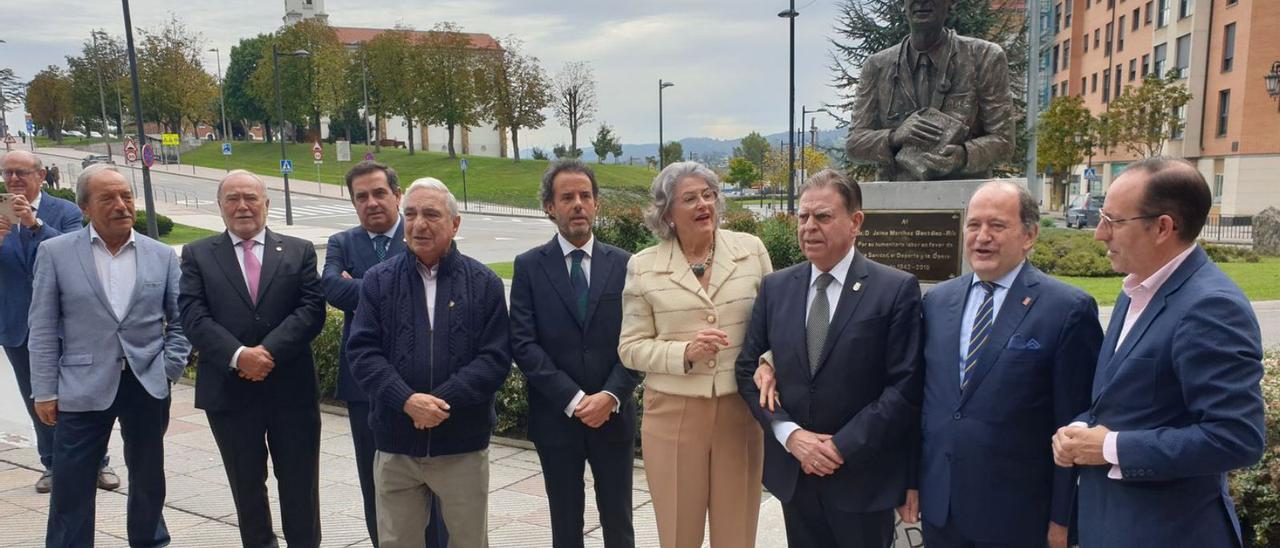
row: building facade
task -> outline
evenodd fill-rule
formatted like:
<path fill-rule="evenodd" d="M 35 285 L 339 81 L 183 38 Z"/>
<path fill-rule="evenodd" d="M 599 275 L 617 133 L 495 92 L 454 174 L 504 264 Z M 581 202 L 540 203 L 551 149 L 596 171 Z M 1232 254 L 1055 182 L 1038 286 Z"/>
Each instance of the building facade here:
<path fill-rule="evenodd" d="M 1184 158 L 1196 164 L 1212 187 L 1215 215 L 1252 215 L 1269 206 L 1280 206 L 1280 112 L 1263 79 L 1280 56 L 1280 38 L 1270 33 L 1280 29 L 1280 0 L 1044 0 L 1042 21 L 1047 28 L 1041 47 L 1042 85 L 1040 91 L 1045 104 L 1058 95 L 1080 95 L 1091 112 L 1101 113 L 1128 87 L 1138 85 L 1149 72 L 1161 75 L 1175 69 L 1193 98 L 1179 113 L 1184 121 L 1182 130 L 1164 145 L 1163 154 Z M 1123 148 L 1107 154 L 1097 153 L 1078 169 L 1069 193 L 1103 192 L 1110 183 L 1136 156 Z M 1081 176 L 1086 167 L 1092 167 L 1101 180 L 1087 181 Z"/>

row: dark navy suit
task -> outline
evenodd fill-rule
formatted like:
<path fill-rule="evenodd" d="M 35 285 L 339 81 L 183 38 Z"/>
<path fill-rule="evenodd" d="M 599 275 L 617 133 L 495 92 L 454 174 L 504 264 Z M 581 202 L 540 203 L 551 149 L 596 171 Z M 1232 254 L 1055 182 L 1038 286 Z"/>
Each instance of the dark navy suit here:
<path fill-rule="evenodd" d="M 1263 373 L 1260 329 L 1251 305 L 1238 287 L 1197 247 L 1165 281 L 1117 348 L 1117 341 L 1129 304 L 1129 297 L 1120 294 L 1097 363 L 1090 408 L 1076 419 L 1118 432 L 1116 447 L 1123 479 L 1108 479 L 1109 465 L 1081 469 L 1079 500 L 1081 547 L 1183 546 L 1205 548 L 1242 546 L 1242 539 L 1232 500 L 1227 491 L 1226 472 L 1257 463 L 1264 449 L 1264 406 L 1259 383 Z"/>
<path fill-rule="evenodd" d="M 973 273 L 950 280 L 931 289 L 924 297 L 925 338 L 925 368 L 920 486 L 920 510 L 927 523 L 925 541 L 930 548 L 977 545 L 1044 546 L 1050 520 L 1065 526 L 1070 522 L 1075 491 L 1074 471 L 1054 466 L 1050 441 L 1053 434 L 1088 406 L 1095 354 L 1101 344 L 1102 332 L 1094 299 L 1082 291 L 1046 276 L 1027 261 L 1011 283 L 964 391 L 960 390 L 960 360 L 963 317 L 974 280 Z"/>
<path fill-rule="evenodd" d="M 640 376 L 622 365 L 617 353 L 622 316 L 621 299 L 629 253 L 594 239 L 590 262 L 587 318 L 579 318 L 565 258 L 557 236 L 547 244 L 525 252 L 515 259 L 511 296 L 511 335 L 514 359 L 528 381 L 529 437 L 535 444 L 542 463 L 552 518 L 553 544 L 558 548 L 583 546 L 584 504 L 584 463 L 591 465 L 605 547 L 634 547 L 631 507 L 636 411 L 632 395 Z M 621 408 L 596 430 L 564 412 L 579 390 L 589 395 L 605 390 L 618 398 Z"/>
<path fill-rule="evenodd" d="M 858 253 L 853 257 L 837 302 L 816 374 L 811 374 L 806 339 L 806 312 L 812 265 L 807 261 L 765 276 L 753 308 L 748 334 L 736 365 L 738 390 L 765 431 L 763 484 L 783 503 L 789 546 L 802 547 L 862 546 L 883 534 L 891 535 L 892 509 L 902 504 L 908 484 L 910 440 L 918 423 L 921 390 L 920 377 L 921 325 L 920 290 L 915 276 L 877 263 Z M 790 421 L 809 431 L 831 435 L 845 462 L 831 477 L 804 475 L 799 462 L 774 437 L 771 424 L 775 421 Z M 772 349 L 781 408 L 772 413 L 759 406 L 759 392 L 752 378 L 760 355 Z"/>
<path fill-rule="evenodd" d="M 359 388 L 351 374 L 346 345 L 359 300 L 360 282 L 367 270 L 379 263 L 370 233 L 361 225 L 332 235 L 328 240 L 321 282 L 326 301 L 332 306 L 343 311 L 344 315 L 338 376 L 335 397 L 346 402 L 356 459 L 366 524 L 372 543 L 378 545 L 373 476 L 373 458 L 376 451 L 372 431 L 368 423 L 369 411 L 368 396 Z M 437 504 L 432 504 L 433 515 L 427 530 L 428 546 L 441 547 L 446 546 L 447 538 Z M 402 221 L 397 224 L 384 257 L 389 258 L 405 252 L 404 226 Z M 343 278 L 342 272 L 348 273 L 352 279 Z"/>

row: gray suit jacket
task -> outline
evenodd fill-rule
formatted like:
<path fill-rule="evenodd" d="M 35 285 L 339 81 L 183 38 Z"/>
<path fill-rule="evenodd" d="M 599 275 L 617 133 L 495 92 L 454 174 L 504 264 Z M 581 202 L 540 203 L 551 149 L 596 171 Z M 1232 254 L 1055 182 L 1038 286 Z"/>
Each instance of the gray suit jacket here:
<path fill-rule="evenodd" d="M 89 227 L 43 242 L 37 254 L 30 320 L 30 355 L 33 398 L 58 397 L 60 411 L 76 412 L 105 410 L 114 402 L 120 379 L 120 358 L 126 358 L 135 376 L 152 397 L 161 399 L 169 396 L 169 383 L 178 379 L 186 366 L 191 347 L 182 330 L 177 302 L 180 272 L 175 252 L 168 246 L 140 234 L 135 235 L 137 275 L 131 301 L 123 318 L 117 318 L 99 279 L 91 250 Z"/>

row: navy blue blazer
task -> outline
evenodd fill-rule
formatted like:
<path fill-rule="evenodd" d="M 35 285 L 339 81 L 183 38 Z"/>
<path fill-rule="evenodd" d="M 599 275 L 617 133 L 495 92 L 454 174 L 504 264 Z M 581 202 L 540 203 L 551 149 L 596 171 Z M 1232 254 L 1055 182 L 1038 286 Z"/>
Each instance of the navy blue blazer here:
<path fill-rule="evenodd" d="M 1118 432 L 1117 449 L 1123 480 L 1108 479 L 1109 466 L 1084 467 L 1080 474 L 1080 545 L 1089 547 L 1182 546 L 1209 548 L 1243 545 L 1240 530 L 1226 482 L 1226 472 L 1257 463 L 1264 450 L 1264 404 L 1259 383 L 1263 374 L 1260 327 L 1251 306 L 1241 290 L 1197 247 L 1161 286 L 1118 348 L 1116 344 L 1130 300 L 1120 294 L 1097 363 L 1090 408 L 1076 419 Z"/>
<path fill-rule="evenodd" d="M 360 225 L 330 236 L 326 248 L 326 255 L 321 278 L 321 284 L 325 299 L 330 305 L 343 311 L 344 319 L 339 356 L 340 360 L 335 397 L 348 402 L 368 402 L 368 396 L 360 390 L 351 374 L 347 346 L 351 326 L 359 300 L 360 284 L 367 270 L 379 262 L 367 230 Z M 404 240 L 404 225 L 402 221 L 397 227 L 389 245 L 386 255 L 388 259 L 402 253 L 407 249 Z M 342 277 L 343 272 L 349 273 L 352 279 Z"/>
<path fill-rule="evenodd" d="M 80 209 L 73 203 L 52 196 L 42 190 L 40 204 L 35 216 L 44 222 L 44 227 L 35 233 L 20 224 L 12 226 L 11 231 L 0 244 L 0 289 L 0 346 L 15 347 L 22 345 L 28 336 L 28 316 L 32 298 L 35 262 L 39 243 L 60 235 L 77 231 L 83 227 L 83 217 Z"/>
<path fill-rule="evenodd" d="M 1043 274 L 1027 261 L 1010 286 L 964 393 L 959 389 L 960 332 L 973 278 L 972 273 L 939 284 L 924 296 L 925 356 L 920 502 L 922 518 L 941 528 L 950 522 L 969 539 L 984 543 L 1015 545 L 1044 544 L 1049 521 L 1068 526 L 1075 494 L 1074 470 L 1054 466 L 1050 441 L 1055 432 L 1088 407 L 1094 359 L 1103 339 L 1096 302 L 1087 293 Z"/>
<path fill-rule="evenodd" d="M 579 320 L 564 257 L 557 238 L 553 237 L 549 243 L 523 253 L 515 258 L 510 304 L 512 353 L 516 363 L 526 377 L 529 408 L 529 438 L 536 443 L 568 443 L 588 433 L 616 441 L 634 439 L 636 412 L 632 395 L 639 380 L 639 374 L 623 366 L 617 354 L 622 315 L 621 298 L 630 253 L 594 239 L 591 260 L 586 322 Z M 598 429 L 591 429 L 576 418 L 565 415 L 564 410 L 580 389 L 587 394 L 608 391 L 619 399 L 620 411 Z"/>
<path fill-rule="evenodd" d="M 843 493 L 838 503 L 845 512 L 865 512 L 890 509 L 902 504 L 908 484 L 910 443 L 918 423 L 921 394 L 921 301 L 919 283 L 913 275 L 876 263 L 857 252 L 852 262 L 833 318 L 816 374 L 810 373 L 805 324 L 811 264 L 806 261 L 764 277 L 753 309 L 748 333 L 735 367 L 738 389 L 756 419 L 765 428 L 763 484 L 783 503 L 791 501 L 802 468 L 771 432 L 773 420 L 792 421 L 808 431 L 829 434 L 846 461 L 834 474 L 821 480 L 831 486 L 830 493 Z M 772 349 L 781 408 L 772 413 L 759 407 L 759 392 L 752 379 L 760 355 Z"/>

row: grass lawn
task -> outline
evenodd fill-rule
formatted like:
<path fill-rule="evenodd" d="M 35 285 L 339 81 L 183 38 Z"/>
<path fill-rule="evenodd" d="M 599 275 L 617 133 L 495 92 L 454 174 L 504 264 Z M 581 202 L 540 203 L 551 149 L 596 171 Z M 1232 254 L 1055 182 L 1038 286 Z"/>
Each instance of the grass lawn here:
<path fill-rule="evenodd" d="M 175 223 L 171 232 L 167 235 L 160 238 L 160 241 L 169 245 L 186 244 L 199 239 L 217 234 L 217 232 L 195 227 Z M 145 231 L 145 227 L 138 227 L 142 230 Z"/>
<path fill-rule="evenodd" d="M 495 272 L 501 279 L 509 280 L 513 278 L 513 262 L 500 262 L 496 263 L 490 263 L 485 265 Z"/>
<path fill-rule="evenodd" d="M 466 185 L 467 199 L 534 208 L 539 206 L 538 192 L 541 176 L 547 165 L 546 161 L 523 159 L 518 164 L 510 159 L 469 156 Z M 384 147 L 381 153 L 375 153 L 378 160 L 395 168 L 404 187 L 419 177 L 434 177 L 446 183 L 460 200 L 463 196 L 462 177 L 459 159 L 450 159 L 443 153 L 419 151 L 410 156 L 409 151 Z M 247 169 L 259 174 L 278 175 L 280 152 L 279 143 L 234 142 L 230 167 Z M 601 187 L 646 192 L 656 173 L 644 167 L 607 164 L 592 164 Z M 354 163 L 336 162 L 336 146 L 322 142 L 324 161 L 320 167 L 320 182 L 331 184 L 343 184 L 343 175 Z M 209 143 L 183 154 L 182 162 L 223 169 L 225 160 L 221 153 L 221 143 Z M 310 144 L 288 145 L 288 157 L 294 161 L 295 176 L 305 180 L 314 180 L 317 176 L 315 165 L 311 159 Z M 352 158 L 358 161 L 366 151 L 364 145 L 352 145 Z"/>
<path fill-rule="evenodd" d="M 69 148 L 79 146 L 101 143 L 110 141 L 114 145 L 118 145 L 123 148 L 123 140 L 118 138 L 79 138 L 71 136 L 64 137 L 60 144 L 49 138 L 41 136 L 36 136 L 36 147 L 58 147 Z M 20 139 L 15 146 L 23 144 Z M 121 155 L 122 152 L 115 152 Z"/>
<path fill-rule="evenodd" d="M 1280 257 L 1264 257 L 1259 263 L 1236 262 L 1219 264 L 1219 267 L 1239 285 L 1249 299 L 1255 301 L 1275 300 L 1280 299 Z M 1057 276 L 1059 280 L 1083 289 L 1095 298 L 1100 306 L 1109 306 L 1114 304 L 1121 287 L 1122 277 L 1097 278 Z"/>

